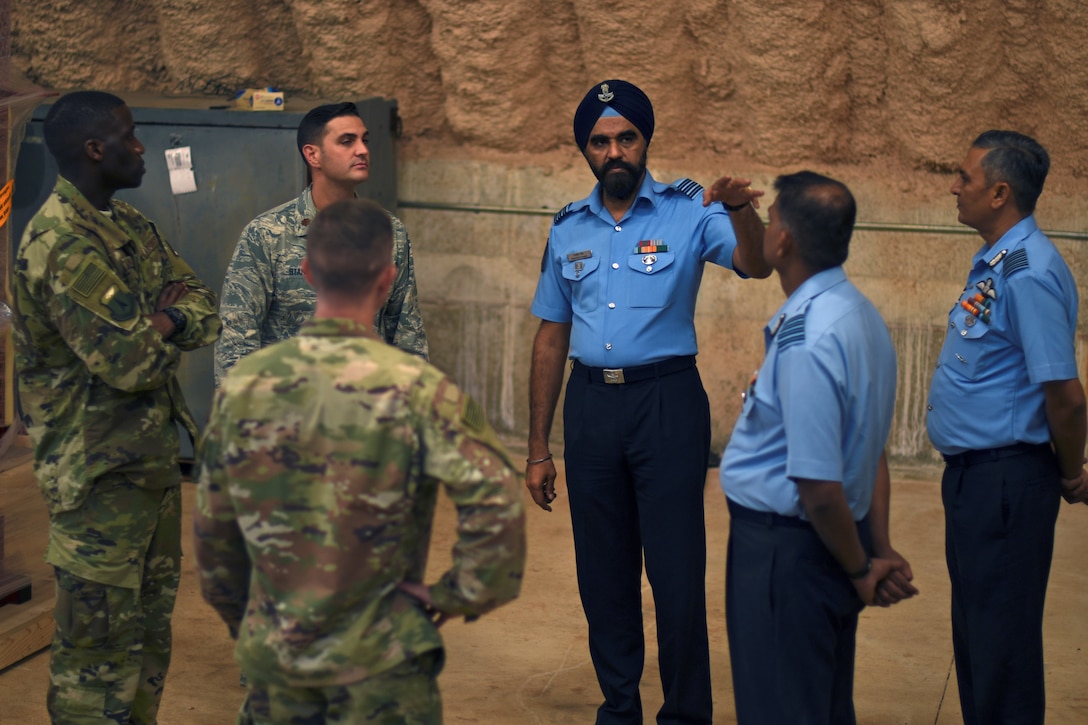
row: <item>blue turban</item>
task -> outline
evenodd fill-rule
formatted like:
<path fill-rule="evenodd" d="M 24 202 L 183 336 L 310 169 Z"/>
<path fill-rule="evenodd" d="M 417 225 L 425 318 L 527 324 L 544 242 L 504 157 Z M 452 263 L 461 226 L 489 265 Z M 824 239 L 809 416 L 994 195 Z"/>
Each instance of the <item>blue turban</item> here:
<path fill-rule="evenodd" d="M 622 80 L 608 80 L 592 88 L 583 99 L 576 110 L 573 125 L 575 139 L 579 149 L 584 151 L 593 128 L 606 109 L 611 108 L 634 125 L 649 144 L 654 130 L 654 116 L 651 102 L 642 90 L 630 83 Z"/>

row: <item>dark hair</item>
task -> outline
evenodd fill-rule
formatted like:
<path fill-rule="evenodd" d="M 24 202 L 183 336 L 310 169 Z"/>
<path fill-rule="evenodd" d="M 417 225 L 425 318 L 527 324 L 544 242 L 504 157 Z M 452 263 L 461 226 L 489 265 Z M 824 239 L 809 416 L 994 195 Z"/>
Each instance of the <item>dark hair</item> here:
<path fill-rule="evenodd" d="M 319 294 L 323 292 L 358 297 L 366 294 L 380 273 L 393 263 L 392 250 L 393 231 L 389 214 L 373 201 L 355 198 L 335 202 L 322 210 L 308 227 L 306 253 L 309 268 Z"/>
<path fill-rule="evenodd" d="M 841 265 L 846 261 L 856 215 L 856 204 L 853 196 L 847 187 L 838 181 L 811 171 L 803 171 L 792 174 L 779 176 L 775 181 L 777 212 L 781 223 L 791 234 L 796 242 L 801 260 L 813 273 Z"/>
<path fill-rule="evenodd" d="M 990 186 L 1002 181 L 1008 183 L 1019 212 L 1032 215 L 1043 188 L 1050 166 L 1049 156 L 1045 149 L 1031 137 L 1014 131 L 990 130 L 979 135 L 971 146 L 988 150 L 981 160 L 981 166 L 985 175 L 986 184 Z"/>
<path fill-rule="evenodd" d="M 301 155 L 304 145 L 320 145 L 327 125 L 332 119 L 343 116 L 350 116 L 361 117 L 355 104 L 350 102 L 342 103 L 321 105 L 310 110 L 301 121 L 297 130 L 297 146 Z"/>
<path fill-rule="evenodd" d="M 62 173 L 72 168 L 83 156 L 84 141 L 103 135 L 114 121 L 113 109 L 125 105 L 125 101 L 114 95 L 99 91 L 78 91 L 61 96 L 50 108 L 43 123 L 43 134 L 46 145 Z"/>

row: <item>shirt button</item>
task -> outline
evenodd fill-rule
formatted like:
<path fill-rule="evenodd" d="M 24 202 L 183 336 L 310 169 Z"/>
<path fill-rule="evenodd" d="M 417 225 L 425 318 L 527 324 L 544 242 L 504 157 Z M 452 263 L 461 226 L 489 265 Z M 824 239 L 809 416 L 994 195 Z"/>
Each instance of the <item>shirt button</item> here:
<path fill-rule="evenodd" d="M 928 404 L 927 405 L 927 411 L 932 411 L 933 409 L 932 405 Z"/>
<path fill-rule="evenodd" d="M 607 342 L 605 346 L 606 350 L 611 350 L 612 348 L 612 344 Z"/>
<path fill-rule="evenodd" d="M 647 266 L 646 268 L 646 272 L 652 272 L 653 268 L 652 266 Z"/>
<path fill-rule="evenodd" d="M 616 306 L 614 302 L 610 302 L 608 305 L 608 306 L 610 309 L 614 309 Z"/>
<path fill-rule="evenodd" d="M 961 336 L 965 336 L 964 337 L 968 334 L 968 331 L 965 329 L 960 331 Z"/>
<path fill-rule="evenodd" d="M 615 269 L 619 269 L 620 264 L 613 262 L 612 264 L 612 268 Z"/>
<path fill-rule="evenodd" d="M 618 225 L 617 224 L 614 228 L 616 232 L 618 232 L 622 231 L 622 226 Z"/>

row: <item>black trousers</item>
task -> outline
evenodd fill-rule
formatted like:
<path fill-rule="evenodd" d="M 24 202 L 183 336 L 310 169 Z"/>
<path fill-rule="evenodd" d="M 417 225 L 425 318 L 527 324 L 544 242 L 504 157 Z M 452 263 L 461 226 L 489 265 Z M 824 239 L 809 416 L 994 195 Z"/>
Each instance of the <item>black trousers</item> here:
<path fill-rule="evenodd" d="M 951 582 L 953 643 L 962 714 L 966 725 L 1031 725 L 1044 722 L 1045 704 L 1042 628 L 1045 596 L 1053 550 L 1055 524 L 1060 503 L 1060 473 L 1056 458 L 1048 445 L 975 452 L 951 458 L 942 478 L 942 495 L 945 511 L 947 563 Z"/>
<path fill-rule="evenodd" d="M 849 725 L 856 722 L 852 700 L 857 622 L 863 605 L 845 572 L 811 526 L 800 520 L 753 512 L 730 502 L 730 531 L 726 568 L 726 613 L 737 720 L 739 725 Z M 871 533 L 867 518 L 856 525 L 864 547 L 871 552 Z"/>
<path fill-rule="evenodd" d="M 580 595 L 589 626 L 590 653 L 605 700 L 597 712 L 597 724 L 641 725 L 643 721 L 639 687 L 645 656 L 641 591 L 643 559 L 654 599 L 664 703 L 657 716 L 657 723 L 712 723 L 712 706 L 705 596 L 706 543 L 703 499 L 710 439 L 709 404 L 696 368 L 618 385 L 605 384 L 577 365 L 569 380 L 564 405 L 565 457 Z"/>

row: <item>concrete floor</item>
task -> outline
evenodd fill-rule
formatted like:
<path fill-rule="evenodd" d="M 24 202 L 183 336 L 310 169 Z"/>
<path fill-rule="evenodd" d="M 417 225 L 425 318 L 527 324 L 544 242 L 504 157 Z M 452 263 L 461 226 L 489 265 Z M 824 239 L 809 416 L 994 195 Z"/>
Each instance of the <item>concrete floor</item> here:
<path fill-rule="evenodd" d="M 576 590 L 569 517 L 562 485 L 552 513 L 529 510 L 529 558 L 522 597 L 510 605 L 470 625 L 452 621 L 443 630 L 448 650 L 447 666 L 440 679 L 447 723 L 524 724 L 591 723 L 600 697 L 587 651 L 586 630 Z M 943 529 L 937 469 L 898 469 L 893 471 L 893 544 L 911 561 L 921 595 L 889 610 L 866 610 L 859 625 L 855 698 L 859 723 L 920 723 L 940 725 L 961 722 L 950 643 L 949 590 L 943 556 Z M 1046 617 L 1048 705 L 1048 723 L 1088 723 L 1088 617 L 1083 616 L 1088 598 L 1088 572 L 1081 559 L 1088 546 L 1088 507 L 1062 505 Z M 242 696 L 226 630 L 200 597 L 190 559 L 186 561 L 175 617 L 175 654 L 160 715 L 162 725 L 231 723 Z M 714 468 L 710 473 L 706 492 L 708 535 L 708 612 L 717 723 L 734 723 L 724 612 L 724 565 L 728 518 Z M 47 722 L 44 706 L 48 657 L 44 651 L 0 672 L 0 722 L 12 725 L 34 725 Z M 644 587 L 649 652 L 642 690 L 648 723 L 661 703 L 653 643 L 653 604 L 648 587 Z M 440 571 L 447 563 L 454 517 L 444 498 L 436 520 L 431 571 Z M 195 488 L 185 487 L 186 512 L 191 511 Z M 28 465 L 2 475 L 29 475 Z"/>

